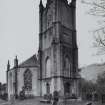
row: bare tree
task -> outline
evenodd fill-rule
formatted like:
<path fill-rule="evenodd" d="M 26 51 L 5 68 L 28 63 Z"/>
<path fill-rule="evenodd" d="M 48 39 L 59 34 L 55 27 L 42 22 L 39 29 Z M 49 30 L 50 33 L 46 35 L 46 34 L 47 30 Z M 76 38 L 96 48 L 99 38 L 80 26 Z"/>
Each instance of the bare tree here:
<path fill-rule="evenodd" d="M 97 78 L 98 77 L 96 82 L 97 86 L 97 93 L 100 95 L 105 94 L 105 71 L 100 74 L 98 74 Z"/>
<path fill-rule="evenodd" d="M 97 22 L 99 23 L 99 27 L 95 30 L 93 31 L 94 37 L 94 44 L 93 42 L 94 46 L 94 47 L 98 48 L 98 53 L 96 54 L 105 54 L 105 0 L 82 0 L 82 4 L 83 3 L 90 6 L 90 8 L 88 12 L 88 14 L 95 16 L 100 17 L 99 19 L 101 19 Z"/>

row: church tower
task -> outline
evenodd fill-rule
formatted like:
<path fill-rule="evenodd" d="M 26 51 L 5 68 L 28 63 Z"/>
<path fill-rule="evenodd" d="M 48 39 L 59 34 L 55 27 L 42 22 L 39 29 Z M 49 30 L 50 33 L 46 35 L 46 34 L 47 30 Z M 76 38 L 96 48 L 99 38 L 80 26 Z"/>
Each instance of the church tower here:
<path fill-rule="evenodd" d="M 39 21 L 40 25 L 39 42 L 39 53 L 40 71 L 39 75 L 40 85 L 40 93 L 42 96 L 46 94 L 51 94 L 55 91 L 58 91 L 60 96 L 69 96 L 69 97 L 73 95 L 78 96 L 78 79 L 79 81 L 78 74 L 78 49 L 76 39 L 76 0 L 73 0 L 69 3 L 69 5 L 67 0 L 47 0 L 47 2 L 46 7 L 43 6 L 42 1 L 43 0 L 40 0 L 39 10 Z"/>

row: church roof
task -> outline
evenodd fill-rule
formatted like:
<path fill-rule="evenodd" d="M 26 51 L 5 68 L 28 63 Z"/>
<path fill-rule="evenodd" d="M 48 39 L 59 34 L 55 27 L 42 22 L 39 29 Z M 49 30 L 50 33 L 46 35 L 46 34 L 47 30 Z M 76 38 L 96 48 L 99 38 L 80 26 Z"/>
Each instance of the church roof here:
<path fill-rule="evenodd" d="M 34 55 L 32 56 L 28 59 L 20 64 L 19 65 L 18 67 L 22 68 L 25 67 L 34 67 L 38 66 L 38 60 L 36 56 L 37 55 Z"/>

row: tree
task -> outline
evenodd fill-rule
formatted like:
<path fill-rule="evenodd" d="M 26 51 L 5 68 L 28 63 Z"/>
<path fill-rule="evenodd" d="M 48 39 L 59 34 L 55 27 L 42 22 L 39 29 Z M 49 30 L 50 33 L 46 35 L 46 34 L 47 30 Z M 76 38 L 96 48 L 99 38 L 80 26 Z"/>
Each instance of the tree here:
<path fill-rule="evenodd" d="M 2 83 L 0 81 L 0 97 L 1 99 L 1 95 L 2 87 Z"/>
<path fill-rule="evenodd" d="M 93 42 L 94 46 L 94 47 L 98 48 L 98 54 L 105 54 L 105 0 L 82 0 L 82 3 L 86 4 L 90 6 L 90 8 L 88 12 L 90 15 L 96 16 L 100 17 L 98 23 L 99 23 L 99 27 L 95 30 L 93 31 L 94 37 L 94 44 Z"/>
<path fill-rule="evenodd" d="M 97 93 L 101 94 L 99 95 L 105 94 L 105 71 L 101 74 L 99 74 L 96 82 L 97 84 Z"/>
<path fill-rule="evenodd" d="M 90 98 L 91 100 L 92 98 L 92 93 L 96 91 L 96 84 L 91 81 L 88 81 L 82 78 L 81 79 L 79 86 L 81 86 L 79 88 L 81 93 L 82 99 L 85 99 L 86 100 Z M 88 98 L 88 96 L 89 96 L 89 97 Z"/>

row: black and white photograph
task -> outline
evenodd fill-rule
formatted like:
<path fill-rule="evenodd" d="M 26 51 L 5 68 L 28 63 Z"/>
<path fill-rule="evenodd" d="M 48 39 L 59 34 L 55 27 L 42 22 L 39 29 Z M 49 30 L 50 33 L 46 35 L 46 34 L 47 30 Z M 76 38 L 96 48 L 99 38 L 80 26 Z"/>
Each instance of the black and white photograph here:
<path fill-rule="evenodd" d="M 105 0 L 0 0 L 0 105 L 105 105 Z"/>

